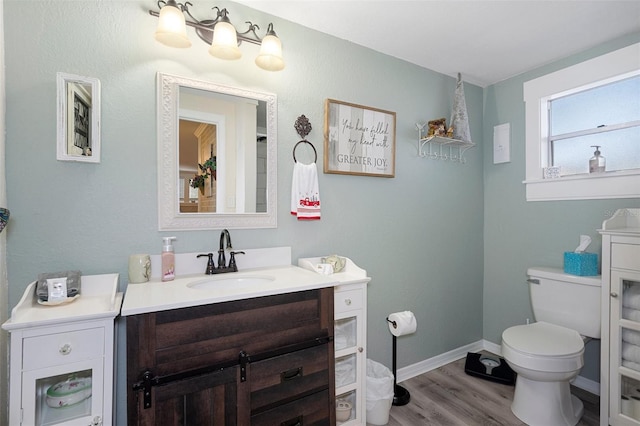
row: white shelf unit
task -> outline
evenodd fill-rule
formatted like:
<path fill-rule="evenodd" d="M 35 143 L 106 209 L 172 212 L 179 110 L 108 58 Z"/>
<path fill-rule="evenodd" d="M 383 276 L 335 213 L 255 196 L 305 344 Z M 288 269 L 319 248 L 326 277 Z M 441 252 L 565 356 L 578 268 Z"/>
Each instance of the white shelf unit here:
<path fill-rule="evenodd" d="M 417 123 L 416 126 L 418 130 L 418 156 L 426 158 L 450 161 L 461 163 L 466 163 L 466 159 L 463 154 L 470 148 L 474 147 L 476 144 L 472 142 L 467 142 L 460 140 L 439 136 L 428 136 L 423 132 L 426 125 Z"/>
<path fill-rule="evenodd" d="M 640 277 L 640 209 L 620 209 L 609 219 L 604 221 L 600 232 L 602 236 L 602 301 L 601 312 L 602 316 L 600 422 L 601 426 L 640 425 L 640 295 Z"/>
<path fill-rule="evenodd" d="M 336 364 L 335 368 L 336 384 L 336 400 L 349 402 L 352 407 L 349 419 L 343 422 L 336 422 L 341 426 L 366 426 L 366 352 L 367 284 L 370 280 L 365 270 L 360 268 L 347 257 L 344 270 L 332 275 L 340 284 L 334 288 L 334 340 Z M 298 266 L 317 272 L 316 266 L 321 262 L 321 257 L 299 259 Z"/>
<path fill-rule="evenodd" d="M 114 319 L 119 313 L 123 295 L 117 292 L 118 274 L 104 275 L 82 276 L 80 296 L 71 303 L 55 306 L 40 305 L 35 294 L 36 282 L 31 283 L 25 291 L 21 300 L 12 311 L 11 318 L 1 326 L 10 333 L 10 379 L 9 424 L 31 426 L 60 425 L 113 425 L 114 353 L 115 332 Z M 60 397 L 62 406 L 52 407 L 47 404 L 47 390 L 54 385 L 74 378 L 91 380 L 91 395 L 80 401 L 70 400 L 70 396 Z"/>

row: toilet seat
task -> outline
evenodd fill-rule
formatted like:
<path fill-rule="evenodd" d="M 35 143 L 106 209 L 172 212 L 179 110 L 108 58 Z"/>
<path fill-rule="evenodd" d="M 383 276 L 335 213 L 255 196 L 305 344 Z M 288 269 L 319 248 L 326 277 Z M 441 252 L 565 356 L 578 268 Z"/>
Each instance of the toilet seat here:
<path fill-rule="evenodd" d="M 502 338 L 503 355 L 507 361 L 529 369 L 550 372 L 568 372 L 578 370 L 583 366 L 584 343 L 579 333 L 567 328 L 543 322 L 511 327 L 504 331 Z"/>

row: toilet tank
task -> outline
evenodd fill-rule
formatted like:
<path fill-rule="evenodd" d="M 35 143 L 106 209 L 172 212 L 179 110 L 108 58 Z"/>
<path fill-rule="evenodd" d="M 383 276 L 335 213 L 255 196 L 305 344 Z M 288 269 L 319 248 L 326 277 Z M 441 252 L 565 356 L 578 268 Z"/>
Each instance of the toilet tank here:
<path fill-rule="evenodd" d="M 538 267 L 540 268 L 529 268 L 527 272 L 533 311 L 536 321 L 541 321 L 570 328 L 582 335 L 594 338 L 600 338 L 601 332 L 601 318 L 600 314 L 601 304 L 601 276 L 578 276 L 565 274 L 562 269 Z"/>

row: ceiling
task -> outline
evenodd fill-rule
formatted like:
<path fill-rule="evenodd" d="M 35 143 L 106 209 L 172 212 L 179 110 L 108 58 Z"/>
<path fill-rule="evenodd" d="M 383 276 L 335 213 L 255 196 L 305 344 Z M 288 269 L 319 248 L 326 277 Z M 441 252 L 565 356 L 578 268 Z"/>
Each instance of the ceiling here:
<path fill-rule="evenodd" d="M 540 1 L 514 0 L 491 1 L 485 0 L 340 0 L 236 0 L 237 2 L 282 18 L 444 74 L 454 76 L 461 72 L 465 81 L 484 87 L 622 36 L 640 31 L 640 0 L 617 1 L 553 0 Z M 278 32 L 283 42 L 286 62 L 286 34 Z"/>

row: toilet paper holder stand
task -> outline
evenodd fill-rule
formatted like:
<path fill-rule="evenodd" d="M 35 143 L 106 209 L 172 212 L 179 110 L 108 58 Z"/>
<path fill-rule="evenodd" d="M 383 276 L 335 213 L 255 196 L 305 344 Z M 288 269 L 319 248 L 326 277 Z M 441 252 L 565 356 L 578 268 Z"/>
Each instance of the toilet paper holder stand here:
<path fill-rule="evenodd" d="M 405 388 L 397 384 L 397 373 L 396 375 L 397 367 L 397 337 L 392 334 L 392 365 L 394 380 L 394 391 L 393 406 L 402 406 L 408 404 L 410 400 L 410 395 L 409 391 Z M 391 321 L 387 316 L 386 320 L 395 328 L 397 328 L 397 324 L 396 321 Z"/>

